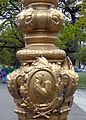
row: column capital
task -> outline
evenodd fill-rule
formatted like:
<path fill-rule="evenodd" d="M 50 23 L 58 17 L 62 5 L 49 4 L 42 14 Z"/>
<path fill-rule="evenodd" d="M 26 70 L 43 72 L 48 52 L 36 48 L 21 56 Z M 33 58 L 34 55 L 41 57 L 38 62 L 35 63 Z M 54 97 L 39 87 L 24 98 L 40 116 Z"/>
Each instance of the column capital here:
<path fill-rule="evenodd" d="M 56 6 L 58 4 L 58 0 L 45 0 L 47 1 L 43 0 L 22 0 L 22 4 L 25 6 L 29 4 L 36 3 L 45 3 L 52 4 Z"/>

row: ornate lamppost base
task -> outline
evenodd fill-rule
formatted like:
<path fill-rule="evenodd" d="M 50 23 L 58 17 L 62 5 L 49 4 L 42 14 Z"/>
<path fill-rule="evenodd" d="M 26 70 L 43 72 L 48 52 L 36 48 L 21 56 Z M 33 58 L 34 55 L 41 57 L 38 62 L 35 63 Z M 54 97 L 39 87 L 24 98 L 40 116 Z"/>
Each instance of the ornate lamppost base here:
<path fill-rule="evenodd" d="M 17 105 L 17 109 L 15 111 L 18 115 L 19 116 L 19 120 L 34 120 L 32 119 L 41 120 L 49 119 L 52 120 L 65 120 L 67 119 L 67 115 L 70 109 L 72 104 L 73 98 L 72 96 L 76 88 L 77 84 L 77 82 L 76 82 L 78 78 L 77 74 L 73 71 L 72 66 L 72 64 L 69 58 L 67 56 L 64 60 L 64 63 L 61 64 L 61 62 L 53 63 L 48 62 L 48 60 L 44 57 L 40 57 L 30 65 L 30 67 L 28 63 L 23 65 L 21 68 L 15 71 L 8 76 L 8 83 L 7 81 L 8 87 L 10 92 L 13 96 Z"/>
<path fill-rule="evenodd" d="M 24 8 L 21 13 L 17 16 L 18 23 L 18 27 L 25 33 L 25 37 L 24 38 L 26 46 L 25 48 L 17 52 L 17 56 L 21 62 L 22 64 L 20 68 L 14 71 L 10 74 L 7 77 L 7 82 L 8 88 L 11 94 L 14 98 L 15 104 L 16 102 L 17 107 L 15 111 L 18 115 L 18 120 L 47 120 L 45 119 L 54 120 L 67 120 L 67 116 L 69 111 L 70 111 L 73 100 L 73 94 L 75 91 L 77 86 L 78 76 L 75 72 L 72 64 L 71 61 L 64 51 L 56 48 L 54 44 L 54 42 L 57 38 L 57 34 L 60 30 L 63 24 L 64 20 L 64 16 L 61 12 L 56 9 L 55 8 L 58 2 L 57 0 L 22 0 L 22 1 Z"/>

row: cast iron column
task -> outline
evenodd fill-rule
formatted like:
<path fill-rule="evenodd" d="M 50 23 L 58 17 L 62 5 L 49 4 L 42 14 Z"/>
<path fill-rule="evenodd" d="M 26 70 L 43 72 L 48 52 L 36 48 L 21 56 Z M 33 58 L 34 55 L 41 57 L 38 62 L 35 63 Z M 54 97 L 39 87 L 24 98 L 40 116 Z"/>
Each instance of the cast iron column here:
<path fill-rule="evenodd" d="M 15 104 L 16 102 L 17 107 L 15 111 L 18 115 L 18 120 L 47 120 L 45 119 L 54 120 L 67 120 L 67 115 L 71 108 L 71 107 L 73 100 L 73 94 L 75 91 L 77 86 L 78 76 L 74 71 L 74 69 L 70 59 L 66 55 L 65 51 L 56 48 L 54 44 L 57 39 L 57 34 L 60 30 L 63 25 L 64 21 L 64 16 L 61 12 L 56 9 L 57 4 L 58 6 L 58 1 L 56 0 L 22 0 L 23 8 L 24 8 L 21 13 L 17 16 L 18 27 L 25 33 L 25 37 L 24 38 L 26 47 L 23 49 L 17 52 L 17 57 L 23 65 L 18 69 L 16 70 L 12 73 L 7 76 L 7 82 L 8 88 L 11 94 L 14 98 Z"/>

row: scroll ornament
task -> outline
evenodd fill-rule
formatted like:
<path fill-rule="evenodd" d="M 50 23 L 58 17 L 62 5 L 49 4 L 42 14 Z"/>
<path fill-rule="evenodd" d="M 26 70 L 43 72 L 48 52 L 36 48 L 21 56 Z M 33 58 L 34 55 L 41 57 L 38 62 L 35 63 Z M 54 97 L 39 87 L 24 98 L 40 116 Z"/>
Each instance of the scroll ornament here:
<path fill-rule="evenodd" d="M 74 72 L 74 69 L 70 60 L 69 57 L 66 57 L 63 63 L 59 62 L 55 63 L 49 63 L 47 59 L 44 57 L 38 57 L 38 59 L 37 60 L 33 62 L 31 66 L 28 64 L 27 63 L 22 66 L 21 68 L 16 70 L 12 73 L 7 76 L 7 84 L 10 92 L 14 98 L 17 104 L 17 106 L 18 108 L 14 111 L 22 113 L 26 113 L 26 110 L 29 114 L 30 110 L 33 114 L 32 116 L 30 115 L 29 117 L 30 119 L 42 117 L 49 119 L 52 112 L 52 114 L 56 113 L 61 112 L 61 108 L 67 99 L 71 98 L 73 94 L 76 89 L 77 85 L 78 77 L 77 73 Z M 69 102 L 69 109 L 72 101 L 72 98 Z M 67 107 L 66 110 L 67 111 L 68 111 Z"/>

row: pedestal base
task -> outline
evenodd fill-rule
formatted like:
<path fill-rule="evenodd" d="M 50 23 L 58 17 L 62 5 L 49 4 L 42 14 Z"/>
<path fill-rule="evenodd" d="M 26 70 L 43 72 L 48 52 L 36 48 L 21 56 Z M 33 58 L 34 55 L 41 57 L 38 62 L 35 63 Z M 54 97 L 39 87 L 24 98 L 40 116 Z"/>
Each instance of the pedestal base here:
<path fill-rule="evenodd" d="M 52 116 L 48 119 L 44 118 L 38 118 L 36 119 L 35 117 L 35 120 L 67 120 L 67 113 L 63 113 L 65 114 L 62 114 L 58 116 Z M 34 120 L 34 117 L 33 119 L 29 119 L 26 115 L 19 114 L 18 120 Z"/>

